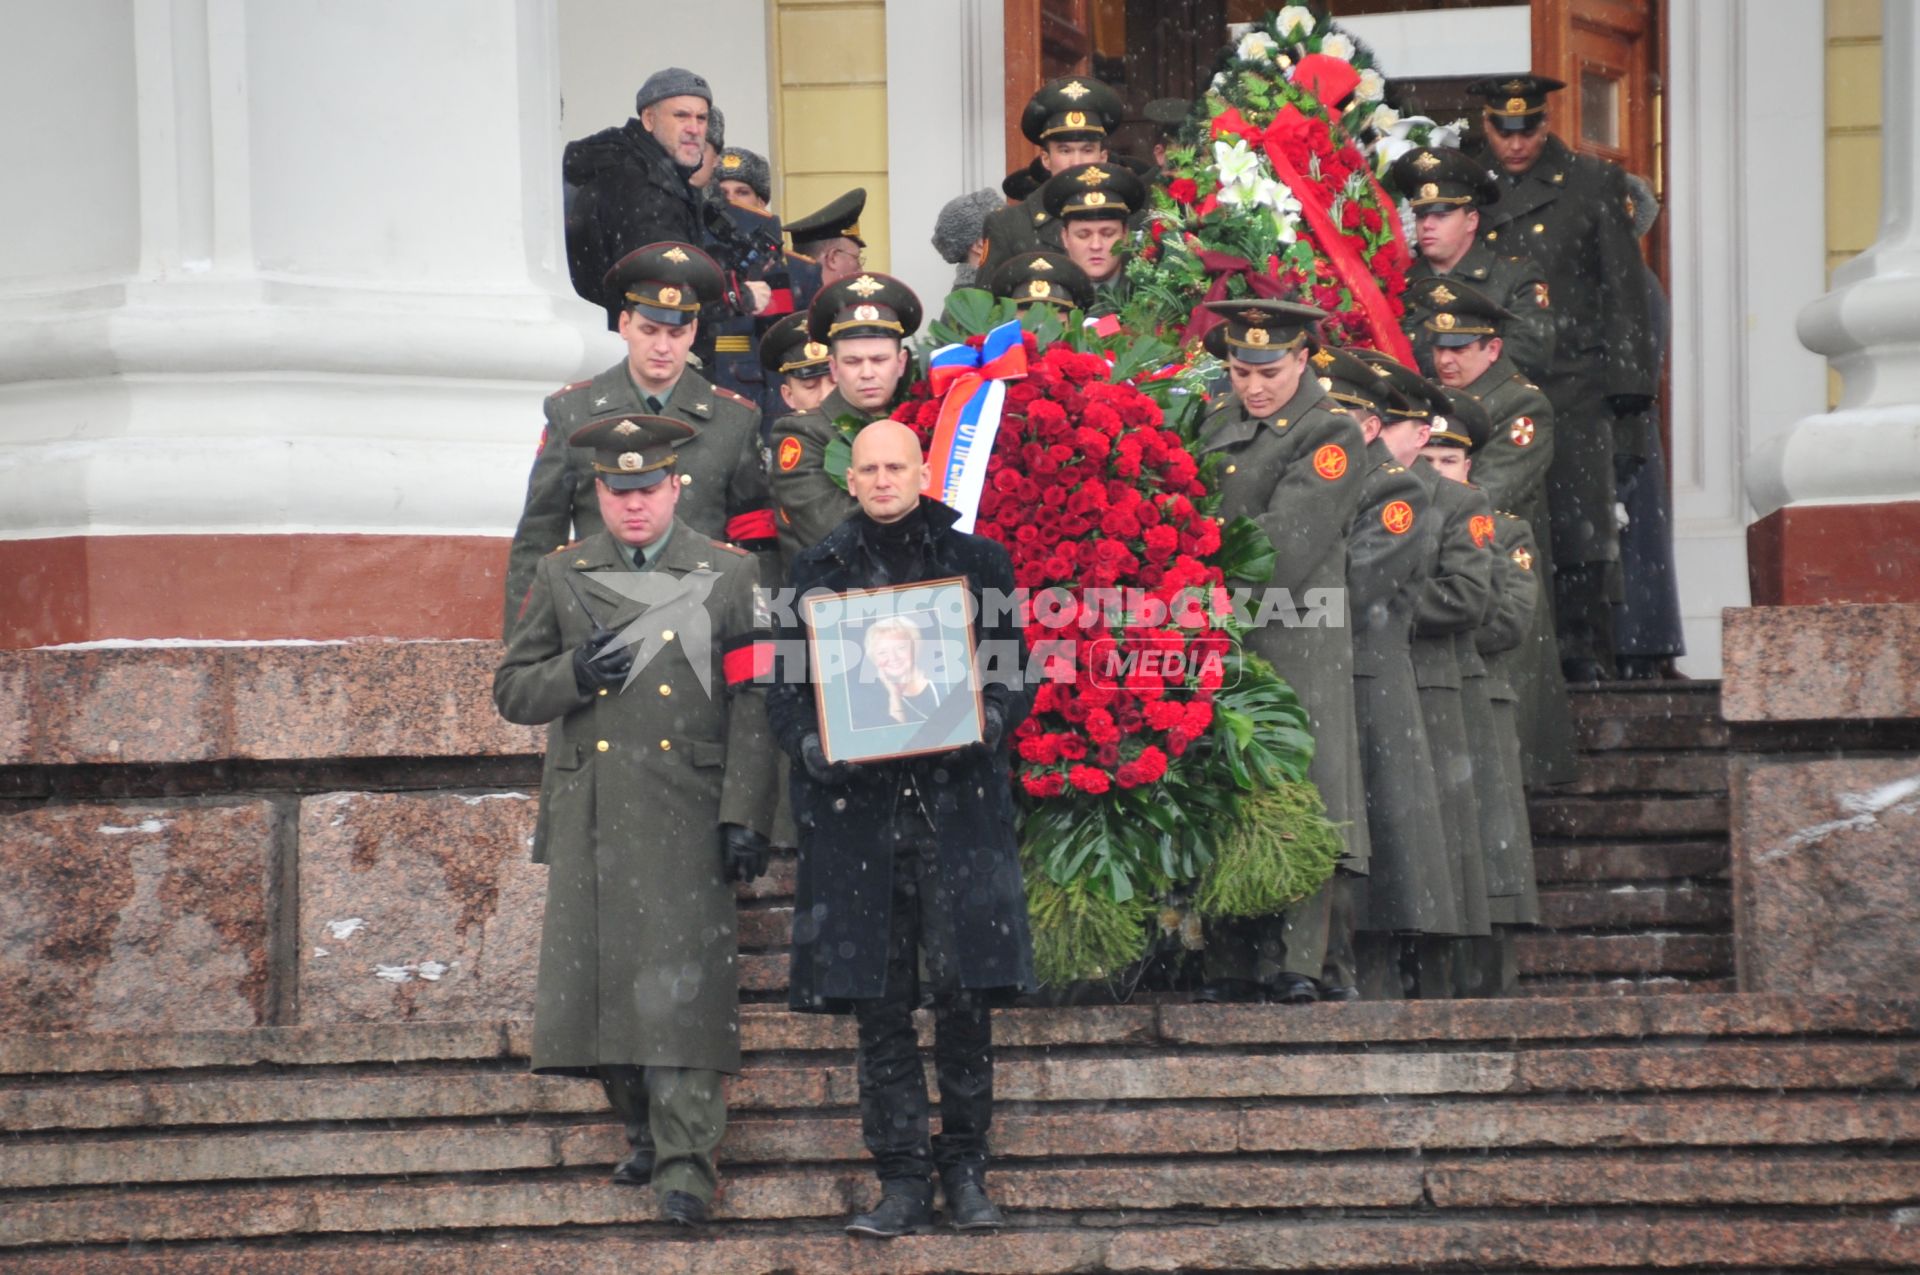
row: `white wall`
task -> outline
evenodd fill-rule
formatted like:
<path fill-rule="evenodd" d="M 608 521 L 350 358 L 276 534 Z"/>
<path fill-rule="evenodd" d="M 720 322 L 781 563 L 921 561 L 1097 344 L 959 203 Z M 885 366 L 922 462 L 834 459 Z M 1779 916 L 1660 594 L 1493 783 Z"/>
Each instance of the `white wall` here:
<path fill-rule="evenodd" d="M 1447 77 L 1525 71 L 1532 63 L 1530 11 L 1526 4 L 1493 7 L 1342 16 L 1336 21 L 1371 47 L 1378 62 L 1390 77 Z"/>
<path fill-rule="evenodd" d="M 770 125 L 767 0 L 693 0 L 684 4 L 658 0 L 558 0 L 562 129 L 568 140 L 621 123 L 633 115 L 635 93 L 651 72 L 670 66 L 685 67 L 707 78 L 727 119 L 726 143 L 769 154 Z"/>

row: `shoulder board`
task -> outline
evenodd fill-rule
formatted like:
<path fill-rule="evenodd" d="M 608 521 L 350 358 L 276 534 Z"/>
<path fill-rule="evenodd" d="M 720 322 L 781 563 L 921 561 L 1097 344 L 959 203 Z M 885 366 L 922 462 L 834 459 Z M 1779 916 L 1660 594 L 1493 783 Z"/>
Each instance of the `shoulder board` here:
<path fill-rule="evenodd" d="M 743 558 L 750 556 L 749 551 L 724 541 L 710 540 L 710 545 L 715 548 L 726 551 Z"/>
<path fill-rule="evenodd" d="M 550 557 L 567 552 L 577 547 L 583 541 L 579 540 L 574 540 L 562 545 L 551 551 L 545 556 Z"/>
<path fill-rule="evenodd" d="M 548 394 L 549 399 L 556 398 L 576 390 L 584 388 L 591 384 L 591 379 L 578 381 L 562 387 Z"/>
<path fill-rule="evenodd" d="M 1395 474 L 1407 472 L 1405 467 L 1393 462 L 1385 462 L 1382 467 L 1386 473 Z"/>
<path fill-rule="evenodd" d="M 722 386 L 715 385 L 714 390 L 716 394 L 738 404 L 759 411 L 757 404 L 736 392 Z"/>
<path fill-rule="evenodd" d="M 1539 387 L 1535 384 L 1522 378 L 1516 378 L 1521 380 L 1522 385 L 1527 389 L 1539 392 Z"/>

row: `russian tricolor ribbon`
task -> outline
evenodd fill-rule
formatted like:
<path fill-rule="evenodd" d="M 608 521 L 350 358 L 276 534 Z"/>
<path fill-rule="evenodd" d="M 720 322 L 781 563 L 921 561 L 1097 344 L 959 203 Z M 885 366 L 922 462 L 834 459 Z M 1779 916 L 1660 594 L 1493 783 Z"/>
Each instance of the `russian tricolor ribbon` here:
<path fill-rule="evenodd" d="M 935 394 L 945 394 L 928 455 L 930 478 L 925 495 L 953 507 L 960 514 L 957 529 L 971 533 L 986 479 L 986 472 L 1004 408 L 1007 381 L 1027 375 L 1027 355 L 1019 321 L 1013 319 L 989 331 L 979 350 L 958 343 L 934 350 L 928 360 L 929 381 Z"/>

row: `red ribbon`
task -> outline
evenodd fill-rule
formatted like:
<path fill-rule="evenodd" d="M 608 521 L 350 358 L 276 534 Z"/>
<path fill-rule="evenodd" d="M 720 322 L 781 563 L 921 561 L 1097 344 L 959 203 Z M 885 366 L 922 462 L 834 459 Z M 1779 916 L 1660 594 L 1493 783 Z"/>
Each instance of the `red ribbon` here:
<path fill-rule="evenodd" d="M 1252 296 L 1273 299 L 1287 299 L 1287 290 L 1272 273 L 1256 272 L 1248 259 L 1204 249 L 1195 249 L 1196 255 L 1213 280 L 1201 304 L 1192 309 L 1189 322 L 1180 339 L 1182 346 L 1199 339 L 1224 320 L 1222 316 L 1205 308 L 1206 303 L 1226 299 L 1229 281 L 1236 276 L 1243 278 Z"/>
<path fill-rule="evenodd" d="M 1359 307 L 1373 346 L 1410 366 L 1413 362 L 1412 350 L 1377 279 L 1357 244 L 1332 218 L 1329 198 L 1320 186 L 1305 179 L 1288 159 L 1280 143 L 1305 131 L 1309 120 L 1290 104 L 1278 111 L 1272 125 L 1263 133 L 1232 107 L 1214 119 L 1213 130 L 1215 137 L 1231 134 L 1259 142 L 1279 179 L 1294 194 L 1314 242 Z M 1383 250 L 1404 269 L 1405 249 L 1392 237 Z M 1216 289 L 1224 296 L 1224 277 L 1217 278 L 1208 295 L 1212 300 Z M 1393 209 L 1376 183 L 1372 184 L 1383 208 Z M 1249 283 L 1260 276 L 1247 273 Z"/>

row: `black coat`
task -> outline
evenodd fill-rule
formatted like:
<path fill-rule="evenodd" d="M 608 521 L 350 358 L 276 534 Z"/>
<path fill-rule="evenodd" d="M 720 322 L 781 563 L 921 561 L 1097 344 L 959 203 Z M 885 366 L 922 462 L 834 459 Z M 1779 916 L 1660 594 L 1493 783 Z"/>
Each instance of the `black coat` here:
<path fill-rule="evenodd" d="M 858 512 L 795 560 L 789 579 L 794 605 L 780 609 L 775 684 L 768 693 L 769 718 L 777 741 L 793 761 L 789 792 L 800 838 L 789 1000 L 797 1011 L 846 1012 L 849 1001 L 881 997 L 884 991 L 892 872 L 891 833 L 904 792 L 918 788 L 939 836 L 934 905 L 951 919 L 959 986 L 974 991 L 1025 991 L 1034 988 L 1032 947 L 1016 836 L 1008 757 L 1012 734 L 1031 704 L 1022 676 L 1026 652 L 1017 615 L 981 607 L 982 593 L 1010 599 L 1014 578 L 1007 551 L 989 539 L 954 531 L 955 511 L 927 500 L 918 528 L 924 567 L 913 580 L 964 576 L 976 607 L 976 636 L 984 702 L 998 709 L 1005 728 L 1000 746 L 991 757 L 951 753 L 856 765 L 854 780 L 839 788 L 815 784 L 799 761 L 804 738 L 818 730 L 815 693 L 809 677 L 801 595 L 915 582 L 885 578 L 865 539 L 875 524 Z"/>
<path fill-rule="evenodd" d="M 607 310 L 610 328 L 620 309 L 620 299 L 609 295 L 603 283 L 607 271 L 627 253 L 646 244 L 670 240 L 705 246 L 702 192 L 687 184 L 692 171 L 679 166 L 636 118 L 624 124 L 569 143 L 563 154 L 563 179 L 568 191 L 565 226 L 569 271 L 576 293 Z"/>

